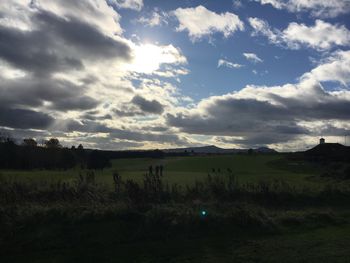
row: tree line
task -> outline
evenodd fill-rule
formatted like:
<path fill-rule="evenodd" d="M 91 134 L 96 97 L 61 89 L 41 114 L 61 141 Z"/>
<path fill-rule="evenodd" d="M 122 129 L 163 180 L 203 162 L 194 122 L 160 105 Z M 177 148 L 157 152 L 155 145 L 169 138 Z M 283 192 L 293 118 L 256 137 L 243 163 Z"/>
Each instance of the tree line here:
<path fill-rule="evenodd" d="M 32 138 L 26 138 L 21 141 L 21 143 L 16 143 L 10 136 L 0 135 L 0 168 L 5 169 L 62 169 L 64 170 L 79 166 L 82 168 L 93 169 L 101 169 L 110 166 L 110 157 L 102 151 L 96 150 L 85 150 L 82 144 L 77 147 L 73 146 L 70 148 L 63 147 L 57 138 L 52 138 L 45 141 L 39 146 L 36 140 Z"/>

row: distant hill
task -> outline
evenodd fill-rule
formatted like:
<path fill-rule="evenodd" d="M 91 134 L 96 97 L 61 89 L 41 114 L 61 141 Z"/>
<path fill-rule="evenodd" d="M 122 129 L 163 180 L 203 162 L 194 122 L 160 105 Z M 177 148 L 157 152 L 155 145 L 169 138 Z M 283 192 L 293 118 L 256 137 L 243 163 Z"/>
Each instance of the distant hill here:
<path fill-rule="evenodd" d="M 166 149 L 162 150 L 166 153 L 181 153 L 185 152 L 192 153 L 213 154 L 238 153 L 244 153 L 248 151 L 248 149 L 226 149 L 218 147 L 214 145 L 209 145 L 211 146 L 193 147 L 182 148 Z M 260 147 L 252 150 L 254 150 L 254 152 L 263 153 L 276 153 L 277 151 L 273 149 L 271 149 L 267 147 Z"/>

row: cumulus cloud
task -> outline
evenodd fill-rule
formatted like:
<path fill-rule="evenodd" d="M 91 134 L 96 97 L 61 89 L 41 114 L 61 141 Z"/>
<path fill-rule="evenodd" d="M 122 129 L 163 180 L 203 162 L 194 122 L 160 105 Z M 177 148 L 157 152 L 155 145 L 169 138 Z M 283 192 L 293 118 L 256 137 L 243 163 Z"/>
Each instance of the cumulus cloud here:
<path fill-rule="evenodd" d="M 307 79 L 311 78 L 321 82 L 327 81 L 340 82 L 346 87 L 350 82 L 350 76 L 349 72 L 350 64 L 350 51 L 336 51 L 330 56 L 325 59 L 322 64 L 320 64 L 309 72 L 304 74 L 301 78 L 303 79 Z"/>
<path fill-rule="evenodd" d="M 109 3 L 118 7 L 119 8 L 125 8 L 135 10 L 140 12 L 143 7 L 143 0 L 108 0 Z"/>
<path fill-rule="evenodd" d="M 108 144 L 117 146 L 144 147 L 157 140 L 156 146 L 183 144 L 186 140 L 170 134 L 163 135 L 156 131 L 138 132 L 141 122 L 143 131 L 149 127 L 161 126 L 161 115 L 168 107 L 177 105 L 182 99 L 175 86 L 158 80 L 156 76 L 165 76 L 169 78 L 177 78 L 188 73 L 186 66 L 187 60 L 179 48 L 172 45 L 144 44 L 134 42 L 122 36 L 123 30 L 119 24 L 120 16 L 114 7 L 142 9 L 143 1 L 101 1 L 89 0 L 84 1 L 52 0 L 14 1 L 2 3 L 0 14 L 0 93 L 0 129 L 11 129 L 16 136 L 36 135 L 41 137 L 56 136 L 64 142 L 80 141 L 99 148 Z M 76 120 L 68 125 L 67 120 Z M 148 76 L 153 76 L 148 83 Z"/>
<path fill-rule="evenodd" d="M 288 27 L 282 32 L 284 40 L 288 43 L 297 45 L 305 45 L 317 49 L 328 49 L 334 46 L 346 46 L 350 45 L 350 31 L 343 25 L 333 25 L 329 23 L 325 22 L 321 20 L 316 20 L 314 26 L 309 27 L 304 24 L 290 23 Z"/>
<path fill-rule="evenodd" d="M 122 140 L 126 140 L 129 142 L 139 142 L 137 146 L 142 146 L 141 142 L 142 143 L 147 142 L 154 142 L 169 143 L 181 145 L 188 143 L 186 139 L 175 134 L 151 132 L 142 131 L 139 129 L 124 129 L 109 127 L 103 124 L 94 121 L 90 121 L 86 120 L 80 122 L 73 120 L 67 120 L 63 126 L 61 126 L 61 131 L 79 132 L 91 134 L 95 134 L 95 139 L 97 134 L 102 134 L 98 137 L 106 138 L 106 134 L 108 141 L 112 141 L 116 139 Z M 98 140 L 95 141 L 98 143 Z"/>
<path fill-rule="evenodd" d="M 255 63 L 262 63 L 263 61 L 262 59 L 258 57 L 255 53 L 243 53 L 243 55 L 247 60 L 252 62 Z"/>
<path fill-rule="evenodd" d="M 318 19 L 316 20 L 314 25 L 308 26 L 304 24 L 299 24 L 295 22 L 290 23 L 287 28 L 282 31 L 277 29 L 272 29 L 266 21 L 258 18 L 249 18 L 249 23 L 254 30 L 252 34 L 253 36 L 262 35 L 267 37 L 271 43 L 285 46 L 292 49 L 298 49 L 304 46 L 319 50 L 324 50 L 339 46 L 350 46 L 350 31 L 343 25 L 333 25 Z"/>
<path fill-rule="evenodd" d="M 136 95 L 132 100 L 131 102 L 136 105 L 144 112 L 155 114 L 159 114 L 163 113 L 164 109 L 163 105 L 156 100 L 148 100 L 139 95 Z"/>
<path fill-rule="evenodd" d="M 219 59 L 218 62 L 217 68 L 218 67 L 222 67 L 224 66 L 230 68 L 239 68 L 243 67 L 243 65 L 236 63 L 231 62 L 223 59 Z"/>
<path fill-rule="evenodd" d="M 269 4 L 278 9 L 284 9 L 290 12 L 311 12 L 311 15 L 317 17 L 334 17 L 348 13 L 350 10 L 350 2 L 347 0 L 255 0 L 263 5 Z"/>
<path fill-rule="evenodd" d="M 183 132 L 194 134 L 200 134 L 230 138 L 232 143 L 248 146 L 255 145 L 269 145 L 285 144 L 303 136 L 319 135 L 320 129 L 314 123 L 332 123 L 331 127 L 334 127 L 334 123 L 338 123 L 338 129 L 332 130 L 348 130 L 347 124 L 350 119 L 350 94 L 349 90 L 328 91 L 324 89 L 321 82 L 330 80 L 339 82 L 335 73 L 340 63 L 348 63 L 348 52 L 338 52 L 311 71 L 303 75 L 298 83 L 270 87 L 249 85 L 239 91 L 220 96 L 213 96 L 202 100 L 194 108 L 181 110 L 172 114 L 167 114 L 167 121 L 169 125 L 177 127 Z M 349 67 L 344 67 L 339 74 L 350 75 Z M 321 77 L 326 70 L 331 77 L 325 78 Z M 337 66 L 333 67 L 334 62 Z"/>
<path fill-rule="evenodd" d="M 39 112 L 30 110 L 22 109 L 18 109 L 0 108 L 0 126 L 16 128 L 25 129 L 44 129 L 53 124 L 54 118 L 44 113 Z"/>
<path fill-rule="evenodd" d="M 242 31 L 245 28 L 243 23 L 236 14 L 228 12 L 219 14 L 211 11 L 201 5 L 194 8 L 178 8 L 171 13 L 179 20 L 179 26 L 175 29 L 178 31 L 187 31 L 189 36 L 192 41 L 196 41 L 200 39 L 205 36 L 209 36 L 215 33 L 222 33 L 224 37 L 228 37 L 238 30 Z"/>

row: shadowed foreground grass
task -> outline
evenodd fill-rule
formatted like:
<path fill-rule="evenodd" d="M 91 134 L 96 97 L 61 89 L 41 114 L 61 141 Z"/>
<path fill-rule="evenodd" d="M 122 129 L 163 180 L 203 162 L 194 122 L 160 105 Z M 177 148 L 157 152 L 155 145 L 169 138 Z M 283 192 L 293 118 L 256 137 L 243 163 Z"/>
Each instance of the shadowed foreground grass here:
<path fill-rule="evenodd" d="M 66 235 L 67 246 L 49 247 L 43 245 L 36 248 L 7 251 L 7 255 L 2 255 L 2 262 L 196 262 L 200 263 L 205 262 L 348 262 L 350 255 L 349 245 L 350 241 L 350 225 L 332 226 L 298 232 L 259 236 L 253 234 L 244 236 L 233 233 L 229 236 L 204 236 L 197 238 L 177 237 L 179 238 L 143 242 L 119 243 L 111 238 L 109 228 L 106 229 L 106 224 L 101 225 L 96 224 L 83 226 L 68 233 L 62 232 L 56 234 Z M 78 236 L 79 231 L 86 234 Z M 107 224 L 108 227 L 113 227 L 113 224 Z M 67 238 L 78 238 L 74 240 Z M 32 240 L 28 242 L 37 242 Z"/>
<path fill-rule="evenodd" d="M 338 184 L 315 188 L 296 187 L 282 181 L 277 181 L 254 183 L 240 183 L 232 172 L 231 174 L 211 175 L 186 187 L 165 184 L 160 177 L 153 175 L 145 176 L 141 183 L 126 179 L 118 192 L 111 191 L 111 188 L 97 182 L 92 174 L 76 177 L 74 182 L 46 183 L 0 180 L 0 262 L 322 262 L 346 262 L 350 256 L 349 242 L 350 230 L 350 189 L 346 184 L 342 187 Z M 201 215 L 202 210 L 206 211 L 206 216 Z"/>

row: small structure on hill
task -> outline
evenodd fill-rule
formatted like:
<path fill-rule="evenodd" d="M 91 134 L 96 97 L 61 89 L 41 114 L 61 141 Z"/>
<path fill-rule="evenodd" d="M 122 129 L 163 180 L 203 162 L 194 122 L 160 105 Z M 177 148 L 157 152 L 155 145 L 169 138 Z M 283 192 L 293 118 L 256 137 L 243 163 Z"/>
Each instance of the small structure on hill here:
<path fill-rule="evenodd" d="M 311 161 L 327 162 L 332 161 L 350 161 L 350 147 L 348 147 L 338 143 L 326 143 L 324 139 L 322 137 L 320 140 L 320 144 L 304 152 L 304 158 Z"/>

